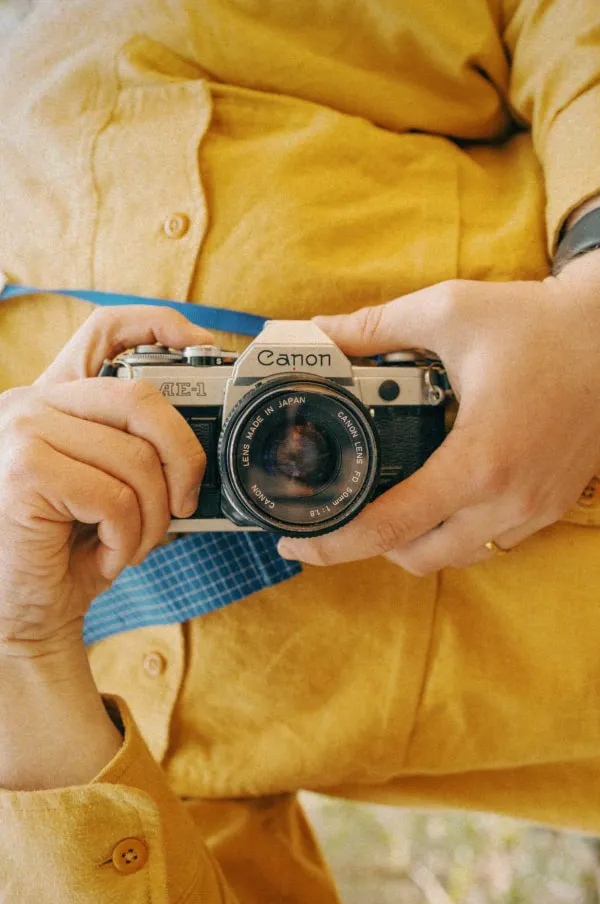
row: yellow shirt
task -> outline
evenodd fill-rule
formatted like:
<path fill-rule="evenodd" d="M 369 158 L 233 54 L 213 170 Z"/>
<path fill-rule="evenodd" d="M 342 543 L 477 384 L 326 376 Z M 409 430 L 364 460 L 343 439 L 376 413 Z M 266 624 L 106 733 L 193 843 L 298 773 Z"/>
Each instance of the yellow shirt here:
<path fill-rule="evenodd" d="M 40 3 L 0 57 L 0 266 L 14 282 L 156 295 L 290 318 L 345 311 L 457 276 L 489 281 L 544 277 L 560 226 L 569 212 L 600 190 L 600 5 L 594 0 L 406 0 L 307 0 L 297 3 L 250 0 L 65 0 Z M 600 820 L 595 794 L 600 772 L 600 509 L 598 493 L 557 524 L 534 536 L 510 555 L 475 567 L 418 579 L 383 560 L 315 570 L 191 623 L 139 630 L 100 642 L 90 652 L 100 690 L 114 696 L 127 730 L 123 750 L 89 786 L 40 792 L 0 792 L 0 886 L 3 902 L 213 902 L 321 904 L 337 899 L 293 794 L 300 786 L 392 803 L 487 809 L 599 832 Z M 86 303 L 43 295 L 0 306 L 0 389 L 31 382 L 91 311 Z M 131 875 L 118 868 L 122 842 Z M 241 338 L 219 335 L 229 345 Z"/>

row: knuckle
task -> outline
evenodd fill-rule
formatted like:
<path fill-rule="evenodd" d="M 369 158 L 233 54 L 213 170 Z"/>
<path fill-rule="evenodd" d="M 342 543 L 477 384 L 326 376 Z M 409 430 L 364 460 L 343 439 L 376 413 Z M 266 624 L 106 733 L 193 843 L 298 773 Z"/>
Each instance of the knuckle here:
<path fill-rule="evenodd" d="M 375 341 L 379 337 L 384 311 L 384 305 L 379 306 L 372 306 L 363 308 L 357 312 L 359 338 L 362 343 L 369 345 Z"/>
<path fill-rule="evenodd" d="M 44 471 L 44 459 L 40 441 L 34 438 L 20 436 L 11 438 L 5 447 L 2 463 L 2 481 L 14 490 L 20 490 L 29 485 L 31 479 Z"/>
<path fill-rule="evenodd" d="M 147 471 L 154 471 L 159 464 L 157 454 L 153 446 L 146 440 L 136 437 L 131 445 L 130 457 L 132 464 L 134 464 L 138 470 Z"/>
<path fill-rule="evenodd" d="M 36 413 L 29 409 L 20 409 L 11 415 L 8 422 L 4 428 L 4 437 L 14 442 L 21 438 L 31 437 L 35 436 L 39 425 L 39 418 Z"/>
<path fill-rule="evenodd" d="M 190 439 L 189 449 L 186 453 L 186 459 L 189 469 L 195 473 L 199 473 L 204 470 L 206 463 L 206 452 L 193 433 Z"/>
<path fill-rule="evenodd" d="M 457 279 L 450 279 L 442 282 L 437 286 L 437 303 L 442 315 L 450 318 L 454 316 L 458 306 L 463 302 L 465 295 L 465 281 Z"/>
<path fill-rule="evenodd" d="M 137 380 L 128 385 L 133 405 L 138 406 L 155 405 L 164 399 L 158 390 L 150 383 L 145 380 Z"/>
<path fill-rule="evenodd" d="M 9 430 L 13 432 L 28 431 L 36 422 L 43 407 L 34 390 L 30 387 L 14 387 L 0 394 L 0 422 L 3 426 L 3 430 Z"/>
<path fill-rule="evenodd" d="M 98 307 L 93 311 L 75 336 L 77 344 L 87 348 L 92 343 L 103 348 L 106 356 L 110 358 L 122 348 L 121 339 L 126 322 L 122 309 L 108 306 L 106 307 Z"/>
<path fill-rule="evenodd" d="M 111 356 L 114 346 L 114 341 L 121 327 L 121 319 L 117 308 L 108 307 L 98 307 L 92 312 L 76 335 L 79 340 L 83 340 L 89 342 L 91 337 L 94 336 L 94 341 L 106 347 L 106 353 Z"/>
<path fill-rule="evenodd" d="M 539 511 L 540 500 L 538 494 L 533 491 L 528 490 L 520 492 L 517 498 L 515 508 L 517 523 L 523 523 L 528 521 L 534 517 Z"/>
<path fill-rule="evenodd" d="M 12 405 L 17 405 L 30 394 L 30 388 L 26 387 L 14 387 L 5 391 L 0 394 L 0 408 L 9 410 Z"/>
<path fill-rule="evenodd" d="M 3 483 L 13 487 L 22 487 L 24 482 L 47 466 L 43 458 L 44 445 L 39 435 L 40 421 L 43 411 L 43 406 L 35 393 L 28 387 L 19 387 L 8 391 L 0 396 L 0 443 L 1 475 Z"/>
<path fill-rule="evenodd" d="M 476 494 L 485 499 L 489 499 L 505 495 L 509 491 L 513 484 L 514 477 L 512 468 L 508 462 L 501 457 L 492 458 L 487 456 L 484 470 L 476 470 L 472 478 Z"/>
<path fill-rule="evenodd" d="M 137 506 L 137 497 L 132 488 L 125 484 L 121 483 L 117 483 L 114 487 L 109 501 L 111 508 L 116 517 L 121 517 L 130 515 Z"/>
<path fill-rule="evenodd" d="M 86 325 L 104 330 L 120 325 L 121 321 L 118 309 L 108 306 L 103 307 L 97 306 L 89 316 L 86 322 Z"/>
<path fill-rule="evenodd" d="M 545 488 L 532 486 L 520 490 L 516 502 L 516 515 L 520 524 L 539 517 L 541 513 L 548 511 L 547 498 L 547 493 Z"/>
<path fill-rule="evenodd" d="M 377 551 L 378 554 L 385 554 L 405 544 L 408 533 L 407 526 L 396 519 L 387 518 L 377 521 L 371 529 L 370 536 L 368 539 L 370 547 Z"/>

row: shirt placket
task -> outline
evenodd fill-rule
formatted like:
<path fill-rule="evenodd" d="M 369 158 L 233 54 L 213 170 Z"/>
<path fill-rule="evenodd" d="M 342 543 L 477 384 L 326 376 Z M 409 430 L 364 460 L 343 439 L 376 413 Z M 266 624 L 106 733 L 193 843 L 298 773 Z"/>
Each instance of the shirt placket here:
<path fill-rule="evenodd" d="M 91 667 L 98 688 L 102 694 L 117 694 L 125 699 L 155 760 L 161 763 L 169 744 L 171 719 L 176 701 L 180 692 L 185 672 L 185 645 L 184 630 L 181 623 L 163 626 L 143 628 L 117 635 L 93 645 L 88 649 Z"/>
<path fill-rule="evenodd" d="M 94 288 L 102 290 L 186 300 L 198 254 L 208 226 L 207 206 L 198 168 L 198 148 L 208 128 L 211 115 L 211 97 L 205 82 L 200 79 L 170 80 L 150 73 L 146 84 L 121 84 L 110 121 L 97 137 L 92 159 L 97 196 L 96 224 L 92 267 Z"/>

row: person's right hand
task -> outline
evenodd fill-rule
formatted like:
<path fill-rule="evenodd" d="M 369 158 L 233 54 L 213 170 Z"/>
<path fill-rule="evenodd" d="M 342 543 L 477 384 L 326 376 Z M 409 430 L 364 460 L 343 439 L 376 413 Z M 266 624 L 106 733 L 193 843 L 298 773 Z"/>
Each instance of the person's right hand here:
<path fill-rule="evenodd" d="M 0 396 L 0 649 L 22 655 L 81 635 L 84 614 L 95 596 L 104 591 L 127 565 L 140 563 L 166 531 L 171 515 L 189 516 L 196 508 L 205 462 L 204 451 L 184 419 L 150 383 L 96 377 L 103 360 L 133 345 L 157 342 L 176 348 L 210 342 L 210 334 L 187 321 L 183 316 L 167 308 L 134 306 L 120 309 L 96 310 L 33 386 L 11 389 Z"/>

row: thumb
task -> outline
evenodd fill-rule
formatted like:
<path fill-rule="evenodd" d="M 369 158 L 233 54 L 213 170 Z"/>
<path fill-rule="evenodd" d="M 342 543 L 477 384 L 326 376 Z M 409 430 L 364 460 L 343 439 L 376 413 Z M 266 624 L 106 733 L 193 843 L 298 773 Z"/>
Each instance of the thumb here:
<path fill-rule="evenodd" d="M 347 355 L 360 356 L 397 351 L 409 348 L 419 348 L 436 349 L 441 318 L 441 303 L 447 294 L 443 283 L 401 297 L 381 305 L 365 307 L 347 315 L 315 316 L 312 321 L 325 332 Z"/>

